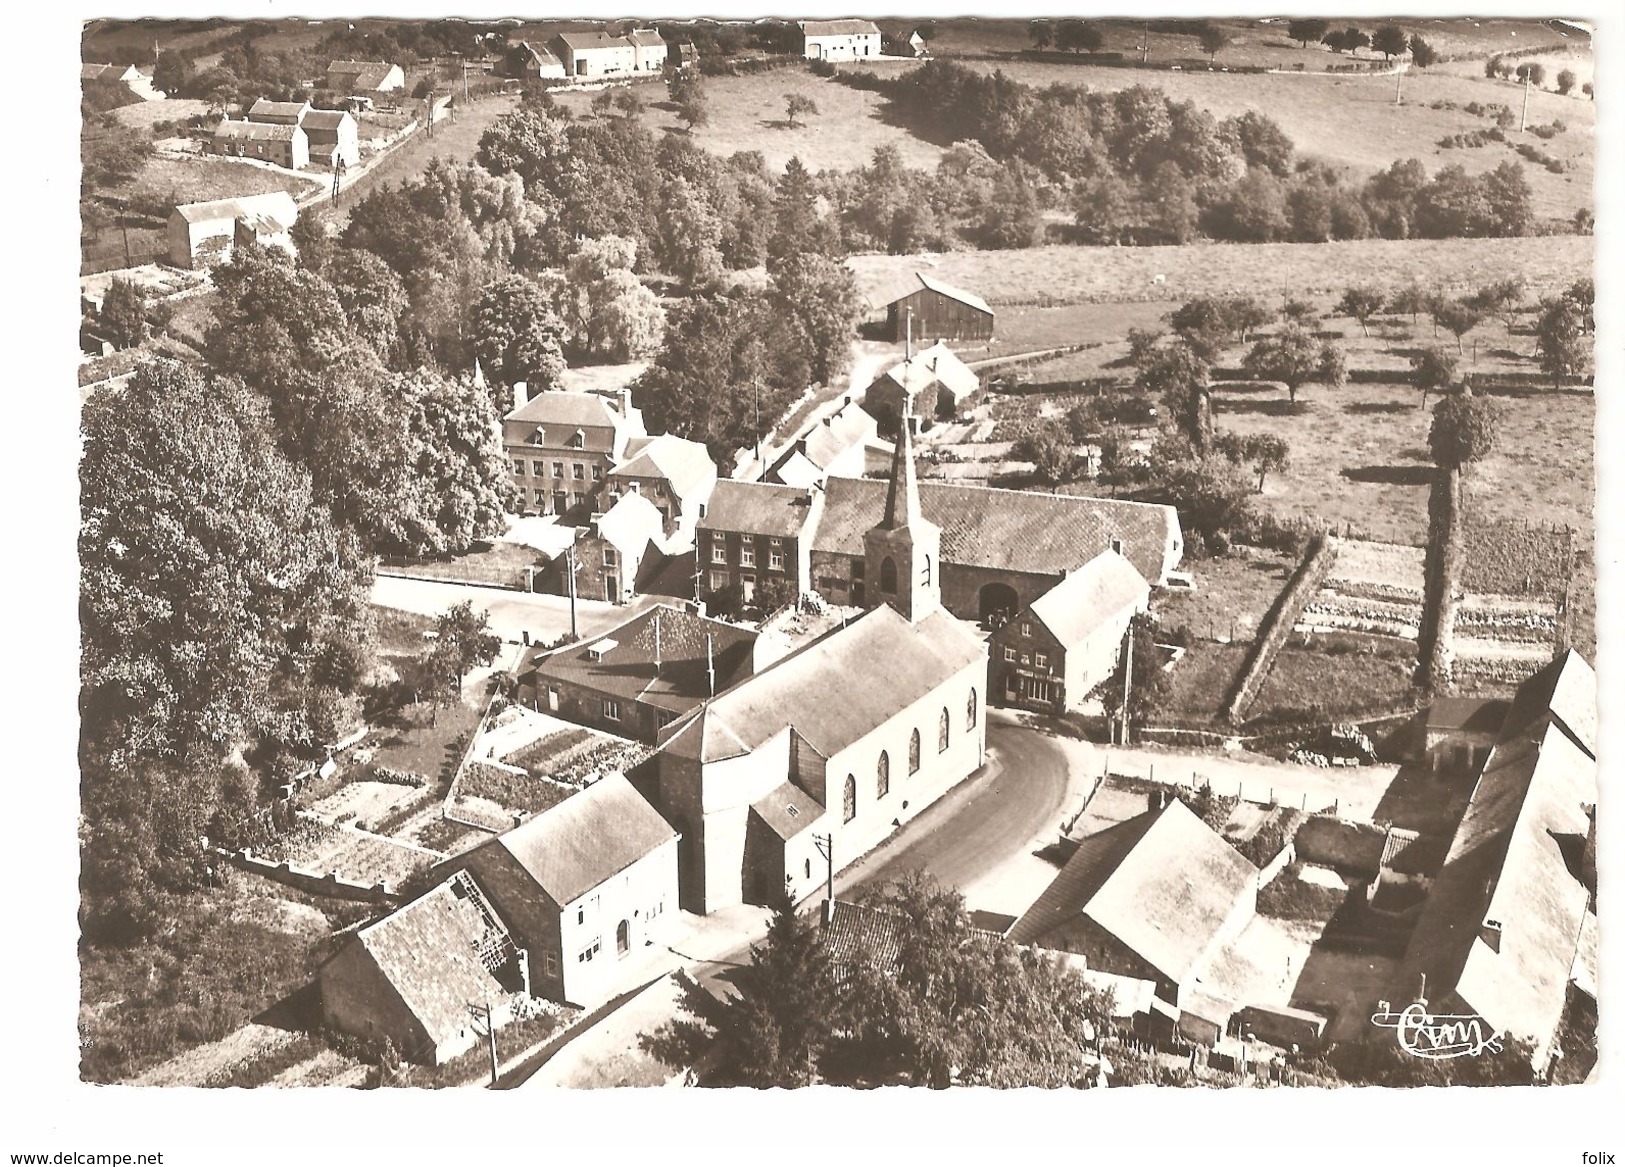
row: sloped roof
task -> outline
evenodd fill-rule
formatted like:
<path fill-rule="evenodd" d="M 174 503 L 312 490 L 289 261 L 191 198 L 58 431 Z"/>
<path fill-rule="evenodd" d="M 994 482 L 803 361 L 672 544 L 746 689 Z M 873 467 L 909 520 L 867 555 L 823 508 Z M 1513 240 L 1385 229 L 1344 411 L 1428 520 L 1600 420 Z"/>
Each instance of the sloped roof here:
<path fill-rule="evenodd" d="M 924 288 L 965 304 L 980 312 L 994 316 L 994 311 L 982 297 L 954 286 L 921 272 L 917 272 L 916 276 L 919 282 Z M 893 298 L 889 303 L 904 298 L 913 292 L 911 291 Z"/>
<path fill-rule="evenodd" d="M 548 653 L 538 653 L 530 664 L 537 678 L 568 681 L 596 691 L 684 713 L 706 698 L 751 675 L 757 633 L 752 629 L 697 615 L 685 609 L 665 604 L 650 608 L 589 643 L 582 641 Z M 588 650 L 606 639 L 616 644 L 595 661 Z M 710 667 L 716 671 L 714 690 L 708 674 L 707 635 L 710 639 Z M 655 669 L 657 626 L 659 633 L 660 670 Z"/>
<path fill-rule="evenodd" d="M 544 45 L 535 45 L 528 41 L 522 41 L 518 47 L 529 54 L 535 63 L 542 65 L 563 65 L 557 55 Z"/>
<path fill-rule="evenodd" d="M 718 477 L 716 467 L 704 444 L 666 434 L 636 440 L 628 446 L 627 458 L 608 472 L 613 476 L 665 479 L 679 499 L 689 499 L 700 493 Z"/>
<path fill-rule="evenodd" d="M 225 219 L 240 219 L 252 216 L 262 216 L 272 218 L 285 229 L 293 224 L 297 217 L 297 207 L 291 195 L 284 191 L 275 191 L 266 194 L 178 205 L 174 212 L 190 223 L 210 222 Z"/>
<path fill-rule="evenodd" d="M 470 1009 L 508 994 L 476 954 L 479 946 L 491 933 L 507 934 L 471 880 L 459 874 L 357 934 L 359 942 L 436 1045 L 472 1024 Z"/>
<path fill-rule="evenodd" d="M 247 115 L 250 121 L 286 124 L 296 124 L 311 111 L 308 102 L 278 101 L 260 98 L 253 103 Z"/>
<path fill-rule="evenodd" d="M 1116 538 L 1123 542 L 1123 554 L 1149 583 L 1162 580 L 1166 545 L 1179 535 L 1178 515 L 1172 507 L 1111 499 L 1011 490 L 923 481 L 918 486 L 924 517 L 942 529 L 941 550 L 943 564 L 1060 575 L 1089 563 Z M 823 512 L 813 544 L 813 550 L 849 556 L 863 555 L 863 534 L 881 518 L 888 484 L 881 480 L 832 477 L 826 482 Z"/>
<path fill-rule="evenodd" d="M 598 394 L 550 390 L 534 395 L 525 403 L 507 414 L 505 420 L 535 423 L 544 427 L 562 427 L 566 430 L 591 427 L 613 428 L 622 423 L 620 413 L 609 399 Z"/>
<path fill-rule="evenodd" d="M 1259 871 L 1178 800 L 1174 798 L 1162 810 L 1149 811 L 1086 838 L 1049 887 L 1009 931 L 1012 942 L 1041 945 L 1044 937 L 1079 914 L 1087 916 L 1177 985 L 1191 976 L 1239 899 L 1254 886 Z"/>
<path fill-rule="evenodd" d="M 305 115 L 302 125 L 308 133 L 314 131 L 319 132 L 336 133 L 346 120 L 355 125 L 355 120 L 349 112 L 332 110 L 312 110 Z"/>
<path fill-rule="evenodd" d="M 1597 685 L 1593 667 L 1578 653 L 1570 648 L 1521 684 L 1508 712 L 1501 736 L 1503 741 L 1518 737 L 1535 740 L 1548 719 L 1554 720 L 1591 757 L 1596 758 L 1597 714 Z"/>
<path fill-rule="evenodd" d="M 875 436 L 876 420 L 855 401 L 847 401 L 839 410 L 810 426 L 794 439 L 770 470 L 769 475 L 786 484 L 805 486 L 822 478 L 822 473 L 850 448 Z"/>
<path fill-rule="evenodd" d="M 706 516 L 697 523 L 701 529 L 752 533 L 774 536 L 797 536 L 802 532 L 812 512 L 812 493 L 806 489 L 776 484 L 722 479 L 717 482 L 708 503 Z"/>
<path fill-rule="evenodd" d="M 139 75 L 134 65 L 98 64 L 84 63 L 81 67 L 81 81 L 106 81 L 117 82 L 126 80 L 126 75 L 134 71 Z"/>
<path fill-rule="evenodd" d="M 1132 605 L 1143 605 L 1148 601 L 1150 588 L 1143 577 L 1123 555 L 1108 549 L 1068 576 L 1031 604 L 1029 610 L 1051 633 L 1064 648 L 1079 645 L 1100 628 L 1104 621 Z"/>
<path fill-rule="evenodd" d="M 940 686 L 948 678 L 987 656 L 986 644 L 958 620 L 940 609 L 912 624 L 888 605 L 881 605 L 720 694 L 668 732 L 662 747 L 677 756 L 710 762 L 746 754 L 790 727 L 825 759 L 852 744 Z M 861 699 L 834 699 L 837 693 L 862 694 Z"/>
<path fill-rule="evenodd" d="M 879 34 L 879 27 L 870 21 L 859 19 L 837 19 L 833 20 L 812 20 L 799 22 L 801 30 L 805 36 L 818 36 Z"/>
<path fill-rule="evenodd" d="M 901 913 L 891 909 L 835 900 L 830 909 L 830 916 L 822 934 L 832 963 L 845 966 L 868 965 L 883 969 L 891 969 L 897 964 L 901 951 L 901 935 L 904 918 Z"/>
<path fill-rule="evenodd" d="M 938 384 L 950 390 L 956 402 L 976 392 L 981 385 L 976 373 L 968 368 L 944 343 L 940 341 L 930 347 L 915 353 L 877 377 L 865 394 L 866 400 L 870 391 L 888 381 L 905 391 L 911 400 L 924 390 Z"/>
<path fill-rule="evenodd" d="M 626 34 L 624 39 L 637 47 L 650 48 L 665 47 L 665 42 L 656 29 L 633 29 Z"/>
<path fill-rule="evenodd" d="M 654 504 L 637 492 L 629 492 L 616 501 L 613 506 L 595 521 L 598 535 L 624 553 L 639 552 L 652 540 L 657 539 L 663 533 L 664 525 L 658 509 Z"/>
<path fill-rule="evenodd" d="M 611 774 L 527 822 L 487 841 L 467 854 L 472 864 L 480 851 L 497 850 L 509 856 L 556 905 L 566 905 L 678 836 L 664 818 L 636 791 L 625 777 Z"/>
<path fill-rule="evenodd" d="M 1596 762 L 1555 722 L 1547 722 L 1536 742 L 1515 739 L 1496 744 L 1477 782 L 1443 865 L 1434 881 L 1405 956 L 1400 984 L 1417 985 L 1426 973 L 1429 999 L 1442 999 L 1451 993 L 1497 1028 L 1544 1046 L 1556 1031 L 1590 896 L 1574 866 L 1591 823 L 1584 808 L 1597 800 Z M 1495 947 L 1486 938 L 1488 920 L 1500 925 Z M 1540 686 L 1538 676 L 1525 685 Z"/>
<path fill-rule="evenodd" d="M 387 62 L 381 62 L 344 60 L 330 63 L 326 74 L 330 78 L 340 77 L 348 79 L 347 86 L 368 89 L 376 89 L 387 81 L 395 66 Z"/>
<path fill-rule="evenodd" d="M 1428 709 L 1427 730 L 1439 732 L 1458 731 L 1478 733 L 1498 734 L 1505 722 L 1511 704 L 1502 698 L 1442 697 L 1434 700 Z"/>
<path fill-rule="evenodd" d="M 782 840 L 789 840 L 810 827 L 823 815 L 825 808 L 810 793 L 787 781 L 751 805 L 751 811 Z"/>
<path fill-rule="evenodd" d="M 574 52 L 629 47 L 631 43 L 626 37 L 612 35 L 601 30 L 584 32 L 566 32 L 557 34 L 557 38 Z"/>
<path fill-rule="evenodd" d="M 299 125 L 267 122 L 245 122 L 222 120 L 214 132 L 216 138 L 239 139 L 258 141 L 292 141 L 296 136 L 305 133 Z"/>

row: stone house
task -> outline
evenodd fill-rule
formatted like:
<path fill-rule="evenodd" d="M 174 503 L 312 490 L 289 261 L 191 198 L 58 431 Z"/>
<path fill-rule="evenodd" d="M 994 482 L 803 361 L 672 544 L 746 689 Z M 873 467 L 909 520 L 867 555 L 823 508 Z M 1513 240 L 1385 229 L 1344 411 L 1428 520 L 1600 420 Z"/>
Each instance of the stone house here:
<path fill-rule="evenodd" d="M 293 170 L 303 169 L 311 162 L 308 137 L 301 125 L 255 121 L 235 121 L 224 118 L 214 130 L 208 145 L 209 152 L 220 156 L 255 159 Z"/>
<path fill-rule="evenodd" d="M 905 412 L 912 413 L 919 429 L 929 429 L 934 422 L 955 416 L 961 404 L 980 389 L 980 379 L 942 342 L 908 355 L 906 359 L 882 373 L 865 389 L 862 406 L 876 418 L 882 432 L 894 432 Z"/>
<path fill-rule="evenodd" d="M 705 512 L 718 480 L 717 469 L 704 444 L 668 435 L 632 439 L 626 444 L 625 459 L 611 468 L 606 476 L 599 500 L 606 511 L 625 495 L 638 494 L 657 510 L 661 519 L 660 537 L 670 546 L 685 545 L 693 540 L 700 519 Z"/>
<path fill-rule="evenodd" d="M 833 61 L 850 61 L 881 56 L 883 35 L 872 21 L 855 19 L 811 20 L 798 22 L 803 40 L 803 57 Z"/>
<path fill-rule="evenodd" d="M 290 230 L 297 218 L 297 207 L 288 192 L 278 191 L 260 195 L 179 205 L 171 213 L 168 224 L 168 260 L 173 266 L 190 270 L 202 269 L 228 260 L 238 244 L 250 241 L 294 253 Z"/>
<path fill-rule="evenodd" d="M 523 512 L 587 519 L 602 491 L 611 468 L 624 460 L 631 439 L 646 437 L 640 412 L 631 406 L 629 391 L 623 390 L 616 401 L 605 395 L 551 390 L 529 398 L 523 382 L 515 386 L 515 408 L 503 418 L 503 445 L 511 466 L 511 483 L 517 492 Z"/>
<path fill-rule="evenodd" d="M 823 498 L 822 492 L 766 483 L 723 480 L 716 482 L 704 518 L 699 520 L 695 549 L 704 595 L 712 596 L 738 587 L 746 603 L 753 602 L 758 587 L 765 581 L 775 581 L 789 590 L 792 598 L 808 590 L 810 539 L 818 524 Z"/>

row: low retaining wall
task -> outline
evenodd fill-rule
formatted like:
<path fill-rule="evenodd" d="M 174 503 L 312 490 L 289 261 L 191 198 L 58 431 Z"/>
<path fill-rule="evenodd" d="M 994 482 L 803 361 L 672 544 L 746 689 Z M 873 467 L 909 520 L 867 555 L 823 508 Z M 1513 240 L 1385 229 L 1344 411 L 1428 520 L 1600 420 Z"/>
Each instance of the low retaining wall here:
<path fill-rule="evenodd" d="M 1329 816 L 1313 815 L 1302 823 L 1295 837 L 1294 844 L 1302 860 L 1313 864 L 1375 876 L 1378 871 L 1387 834 L 1385 829 L 1374 824 L 1348 821 Z"/>
<path fill-rule="evenodd" d="M 1337 545 L 1329 534 L 1322 533 L 1313 543 L 1293 579 L 1289 582 L 1266 619 L 1255 642 L 1254 652 L 1226 708 L 1226 718 L 1232 725 L 1239 725 L 1266 678 L 1277 656 L 1311 598 L 1316 595 L 1337 560 Z"/>
<path fill-rule="evenodd" d="M 248 847 L 238 852 L 218 852 L 239 869 L 261 875 L 310 894 L 382 905 L 398 905 L 403 898 L 384 881 L 369 885 L 345 879 L 335 872 L 320 873 L 297 867 L 286 861 L 278 862 L 255 856 Z"/>

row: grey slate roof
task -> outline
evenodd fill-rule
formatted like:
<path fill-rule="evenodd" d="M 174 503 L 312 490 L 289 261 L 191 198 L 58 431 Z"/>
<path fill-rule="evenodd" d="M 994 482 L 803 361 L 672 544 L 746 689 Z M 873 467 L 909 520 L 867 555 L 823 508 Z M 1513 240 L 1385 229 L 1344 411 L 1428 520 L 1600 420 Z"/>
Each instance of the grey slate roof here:
<path fill-rule="evenodd" d="M 732 532 L 744 532 L 774 536 L 799 536 L 811 515 L 812 493 L 808 490 L 784 485 L 723 479 L 718 481 L 708 503 L 706 516 L 698 522 L 699 529 Z"/>
<path fill-rule="evenodd" d="M 1078 645 L 1099 629 L 1104 621 L 1132 605 L 1144 606 L 1148 602 L 1150 589 L 1144 578 L 1123 555 L 1107 549 L 1072 573 L 1030 605 L 1030 613 L 1043 623 L 1061 646 L 1070 647 Z"/>
<path fill-rule="evenodd" d="M 805 36 L 862 35 L 868 34 L 879 35 L 880 29 L 871 21 L 859 19 L 836 19 L 834 20 L 812 20 L 800 22 L 800 28 Z"/>

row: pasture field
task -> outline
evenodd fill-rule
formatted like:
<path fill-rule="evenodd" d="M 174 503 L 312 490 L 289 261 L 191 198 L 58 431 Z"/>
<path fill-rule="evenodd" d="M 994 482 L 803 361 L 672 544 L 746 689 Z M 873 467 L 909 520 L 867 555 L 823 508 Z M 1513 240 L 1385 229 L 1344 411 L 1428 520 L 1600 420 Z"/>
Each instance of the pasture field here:
<path fill-rule="evenodd" d="M 320 183 L 320 178 L 309 180 L 239 160 L 217 157 L 184 158 L 152 156 L 129 185 L 111 188 L 110 194 L 128 198 L 134 208 L 146 203 L 168 207 L 178 204 L 285 191 L 297 198 Z"/>
<path fill-rule="evenodd" d="M 173 98 L 160 101 L 143 101 L 117 108 L 111 113 L 121 124 L 132 127 L 150 127 L 159 122 L 173 121 L 205 114 L 209 111 L 210 103 L 200 99 Z"/>
<path fill-rule="evenodd" d="M 857 90 L 811 73 L 803 64 L 794 65 L 749 76 L 707 78 L 704 83 L 709 105 L 710 122 L 693 130 L 693 141 L 707 151 L 724 157 L 740 151 L 760 150 L 770 169 L 778 173 L 794 155 L 810 170 L 853 170 L 868 164 L 877 146 L 894 145 L 910 168 L 934 169 L 944 151 L 885 119 L 888 100 L 879 93 Z M 641 83 L 636 88 L 647 102 L 641 118 L 654 132 L 687 135 L 660 83 Z M 794 93 L 813 99 L 820 113 L 800 117 L 794 129 L 788 125 L 785 109 L 786 95 Z M 579 117 L 591 117 L 590 103 L 595 93 L 584 91 L 555 92 L 555 98 Z"/>
<path fill-rule="evenodd" d="M 993 305 L 1055 305 L 1138 300 L 1182 301 L 1199 296 L 1252 295 L 1271 300 L 1285 293 L 1298 297 L 1338 292 L 1355 283 L 1395 289 L 1413 280 L 1460 295 L 1514 272 L 1524 279 L 1532 296 L 1559 290 L 1592 271 L 1594 246 L 1592 237 L 1563 235 L 1503 239 L 1365 240 L 1312 244 L 1279 243 L 1263 244 L 1208 243 L 1155 247 L 1103 247 L 1059 245 L 1013 251 L 963 251 L 929 255 L 860 255 L 848 260 L 862 292 L 891 287 L 920 270 L 981 295 Z"/>

